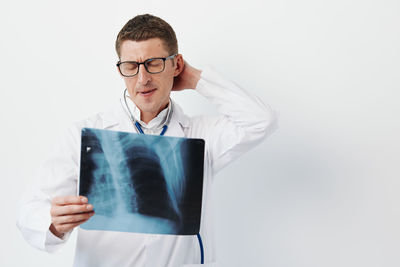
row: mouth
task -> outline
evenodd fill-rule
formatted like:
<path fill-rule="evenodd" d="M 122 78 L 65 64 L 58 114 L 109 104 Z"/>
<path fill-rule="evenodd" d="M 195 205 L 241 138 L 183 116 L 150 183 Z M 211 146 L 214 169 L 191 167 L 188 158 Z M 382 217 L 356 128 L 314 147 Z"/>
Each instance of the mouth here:
<path fill-rule="evenodd" d="M 140 91 L 138 91 L 138 94 L 142 96 L 148 97 L 152 95 L 156 90 L 156 88 L 152 89 L 147 89 Z"/>

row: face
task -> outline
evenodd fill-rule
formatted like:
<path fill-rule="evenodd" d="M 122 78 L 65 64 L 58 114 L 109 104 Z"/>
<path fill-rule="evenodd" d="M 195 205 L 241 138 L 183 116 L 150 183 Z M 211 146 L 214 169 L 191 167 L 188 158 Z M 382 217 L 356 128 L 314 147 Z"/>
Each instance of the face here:
<path fill-rule="evenodd" d="M 180 69 L 177 63 L 178 60 L 181 59 L 181 55 L 177 55 L 172 59 L 167 59 L 165 62 L 165 68 L 163 72 L 155 74 L 151 74 L 147 72 L 143 64 L 140 65 L 138 74 L 132 77 L 123 77 L 125 83 L 131 99 L 140 110 L 143 121 L 143 116 L 151 119 L 157 116 L 157 114 L 165 108 L 169 101 L 169 96 L 173 85 L 174 77 L 180 73 Z M 165 48 L 162 40 L 158 38 L 153 38 L 142 41 L 135 41 L 127 40 L 123 41 L 120 47 L 120 57 L 121 62 L 126 61 L 131 61 L 142 62 L 150 58 L 171 56 Z"/>

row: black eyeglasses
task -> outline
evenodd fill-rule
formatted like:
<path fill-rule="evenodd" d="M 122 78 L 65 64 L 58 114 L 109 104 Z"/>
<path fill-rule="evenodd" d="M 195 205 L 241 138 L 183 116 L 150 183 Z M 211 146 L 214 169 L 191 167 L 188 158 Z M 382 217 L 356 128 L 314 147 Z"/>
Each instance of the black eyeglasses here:
<path fill-rule="evenodd" d="M 125 62 L 118 61 L 116 65 L 119 69 L 121 74 L 125 77 L 130 77 L 134 76 L 138 74 L 140 65 L 143 64 L 145 67 L 146 71 L 152 74 L 160 73 L 160 72 L 164 71 L 165 67 L 165 62 L 167 59 L 171 59 L 175 57 L 177 54 L 173 54 L 173 55 L 163 58 L 159 57 L 160 58 L 152 58 L 148 59 L 143 62 L 129 61 L 123 61 Z"/>

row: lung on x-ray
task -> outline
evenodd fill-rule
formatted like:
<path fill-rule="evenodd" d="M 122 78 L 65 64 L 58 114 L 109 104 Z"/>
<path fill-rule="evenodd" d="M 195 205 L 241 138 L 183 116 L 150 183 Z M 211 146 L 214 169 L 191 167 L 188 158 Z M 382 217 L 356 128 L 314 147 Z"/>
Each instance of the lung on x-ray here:
<path fill-rule="evenodd" d="M 88 128 L 83 128 L 81 138 L 81 157 L 79 187 L 79 194 L 87 197 L 89 201 L 94 207 L 95 214 L 86 222 L 82 224 L 81 228 L 89 230 L 104 230 L 143 233 L 185 235 L 193 235 L 199 233 L 201 213 L 203 180 L 204 148 L 204 140 L 198 139 L 158 136 Z"/>

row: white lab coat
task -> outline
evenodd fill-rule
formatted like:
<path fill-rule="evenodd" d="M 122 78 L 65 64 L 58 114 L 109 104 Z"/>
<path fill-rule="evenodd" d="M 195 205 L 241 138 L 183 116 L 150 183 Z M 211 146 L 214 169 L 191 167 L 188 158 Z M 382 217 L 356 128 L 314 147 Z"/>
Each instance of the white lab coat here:
<path fill-rule="evenodd" d="M 173 102 L 173 112 L 166 136 L 172 136 L 205 139 L 203 198 L 200 232 L 204 247 L 205 266 L 216 266 L 215 243 L 213 229 L 213 199 L 212 188 L 214 175 L 234 159 L 256 145 L 277 128 L 275 112 L 259 99 L 247 93 L 236 84 L 224 78 L 214 70 L 208 67 L 203 70 L 199 81 L 195 90 L 216 106 L 220 114 L 216 116 L 201 116 L 189 117 L 184 114 L 179 106 Z M 51 223 L 50 202 L 54 196 L 76 195 L 79 176 L 80 140 L 81 127 L 87 127 L 132 132 L 136 132 L 123 106 L 119 100 L 113 108 L 74 125 L 60 142 L 55 151 L 39 172 L 41 181 L 34 193 L 23 200 L 17 224 L 25 239 L 36 248 L 50 252 L 57 251 L 68 239 L 69 233 L 62 239 L 57 238 L 48 230 Z M 84 230 L 78 227 L 78 233 L 74 266 L 119 266 L 161 267 L 200 266 L 200 252 L 197 236 L 181 236 L 131 233 L 121 232 Z"/>

